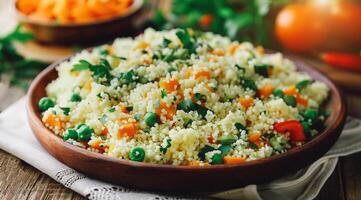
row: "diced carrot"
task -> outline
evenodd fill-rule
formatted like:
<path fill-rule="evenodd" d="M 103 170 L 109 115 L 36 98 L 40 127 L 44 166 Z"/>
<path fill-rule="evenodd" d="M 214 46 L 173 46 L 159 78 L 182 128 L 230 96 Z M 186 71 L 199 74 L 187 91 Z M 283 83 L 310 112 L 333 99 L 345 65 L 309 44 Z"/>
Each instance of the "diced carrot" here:
<path fill-rule="evenodd" d="M 141 41 L 140 41 L 137 46 L 136 48 L 139 49 L 145 49 L 149 47 L 149 44 L 147 42 Z"/>
<path fill-rule="evenodd" d="M 250 133 L 248 136 L 248 140 L 253 143 L 256 143 L 260 141 L 261 133 L 259 132 L 253 132 L 255 133 Z"/>
<path fill-rule="evenodd" d="M 301 95 L 297 94 L 296 96 L 296 100 L 297 104 L 301 105 L 305 107 L 309 106 L 308 105 L 308 99 L 302 97 Z"/>
<path fill-rule="evenodd" d="M 128 122 L 128 121 L 130 118 L 130 116 L 121 116 L 123 117 L 119 117 L 118 120 L 120 122 L 124 123 Z"/>
<path fill-rule="evenodd" d="M 129 112 L 125 104 L 124 103 L 120 103 L 119 105 L 121 112 L 125 113 L 129 113 Z"/>
<path fill-rule="evenodd" d="M 224 56 L 224 54 L 225 54 L 223 50 L 219 49 L 214 49 L 214 50 L 210 52 L 212 54 L 218 56 Z"/>
<path fill-rule="evenodd" d="M 213 20 L 213 16 L 208 14 L 201 16 L 200 21 L 199 19 L 199 24 L 204 27 L 207 27 L 211 25 Z"/>
<path fill-rule="evenodd" d="M 92 142 L 90 146 L 93 148 L 98 149 L 100 148 L 101 140 L 97 140 L 93 142 Z"/>
<path fill-rule="evenodd" d="M 180 85 L 177 79 L 174 79 L 166 81 L 166 80 L 163 79 L 159 81 L 159 83 L 160 87 L 164 89 L 167 93 L 170 93 L 177 90 L 178 89 Z"/>
<path fill-rule="evenodd" d="M 205 163 L 200 161 L 194 161 L 196 160 L 188 162 L 188 166 L 209 166 L 209 163 Z"/>
<path fill-rule="evenodd" d="M 215 140 L 211 134 L 207 139 L 210 144 L 214 144 L 215 142 Z"/>
<path fill-rule="evenodd" d="M 132 138 L 133 137 L 134 137 L 137 131 L 137 127 L 135 122 L 130 122 L 128 123 L 122 124 L 119 129 L 118 132 L 118 138 L 121 138 L 127 136 Z"/>
<path fill-rule="evenodd" d="M 265 85 L 265 86 L 260 88 L 259 91 L 259 96 L 263 99 L 267 98 L 272 94 L 273 90 L 273 86 L 271 85 Z"/>
<path fill-rule="evenodd" d="M 63 123 L 60 118 L 60 117 L 55 115 L 51 113 L 51 114 L 48 115 L 42 119 L 45 123 L 46 124 L 51 127 L 56 128 L 60 129 L 59 130 L 63 129 Z"/>
<path fill-rule="evenodd" d="M 225 156 L 223 159 L 224 163 L 227 164 L 240 164 L 245 162 L 246 161 L 243 157 L 239 157 Z"/>
<path fill-rule="evenodd" d="M 287 95 L 291 95 L 292 96 L 297 94 L 297 90 L 295 86 L 296 85 L 293 85 L 283 90 L 284 94 Z"/>
<path fill-rule="evenodd" d="M 252 106 L 254 100 L 252 100 L 254 99 L 250 97 L 244 98 L 241 97 L 239 100 L 240 103 L 243 107 L 247 109 L 251 106 Z"/>
<path fill-rule="evenodd" d="M 109 132 L 109 130 L 105 127 L 103 127 L 101 131 L 101 135 L 105 135 L 106 136 Z"/>
<path fill-rule="evenodd" d="M 167 105 L 165 101 L 161 101 L 159 107 L 155 109 L 156 114 L 159 116 L 163 115 L 162 111 L 163 110 L 167 111 L 166 112 L 164 115 L 167 119 L 171 120 L 175 114 L 177 109 L 176 105 L 171 104 L 173 105 L 167 106 Z"/>
<path fill-rule="evenodd" d="M 211 88 L 213 87 L 210 87 L 208 84 L 205 86 L 208 91 L 210 92 L 214 92 L 215 91 Z"/>
<path fill-rule="evenodd" d="M 232 55 L 233 55 L 240 46 L 239 44 L 232 44 L 228 47 L 227 52 Z"/>
<path fill-rule="evenodd" d="M 211 79 L 211 72 L 203 70 L 204 71 L 200 71 L 196 72 L 195 77 L 197 79 L 205 78 L 207 79 Z"/>

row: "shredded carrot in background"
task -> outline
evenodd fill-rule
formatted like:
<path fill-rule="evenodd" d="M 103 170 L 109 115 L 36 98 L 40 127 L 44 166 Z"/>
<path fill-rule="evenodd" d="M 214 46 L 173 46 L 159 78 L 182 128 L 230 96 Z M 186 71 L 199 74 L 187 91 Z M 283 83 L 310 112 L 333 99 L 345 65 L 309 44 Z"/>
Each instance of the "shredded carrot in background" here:
<path fill-rule="evenodd" d="M 16 5 L 18 10 L 26 15 L 27 15 L 38 20 L 47 21 L 54 21 L 65 24 L 70 23 L 79 23 L 90 22 L 95 21 L 99 19 L 104 19 L 114 17 L 125 13 L 133 2 L 133 0 L 109 0 L 105 1 L 101 0 L 17 0 Z"/>

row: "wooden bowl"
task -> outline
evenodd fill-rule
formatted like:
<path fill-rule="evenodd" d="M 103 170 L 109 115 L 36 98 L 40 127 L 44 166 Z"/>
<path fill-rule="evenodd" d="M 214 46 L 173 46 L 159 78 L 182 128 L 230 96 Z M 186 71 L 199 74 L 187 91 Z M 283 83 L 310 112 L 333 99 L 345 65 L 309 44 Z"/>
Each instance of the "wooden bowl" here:
<path fill-rule="evenodd" d="M 325 106 L 332 112 L 326 122 L 326 129 L 311 141 L 302 146 L 292 149 L 285 153 L 262 159 L 234 165 L 218 165 L 198 167 L 196 166 L 177 166 L 152 164 L 119 159 L 86 150 L 63 141 L 63 139 L 53 133 L 42 124 L 41 117 L 41 113 L 37 107 L 37 103 L 42 97 L 46 96 L 45 87 L 48 83 L 57 78 L 57 73 L 55 68 L 60 62 L 53 64 L 41 73 L 33 82 L 28 93 L 28 117 L 30 125 L 36 137 L 45 149 L 57 159 L 70 167 L 91 177 L 116 184 L 148 190 L 182 193 L 207 193 L 240 187 L 250 184 L 260 184 L 265 183 L 305 167 L 318 159 L 328 151 L 338 138 L 343 128 L 346 116 L 346 109 L 345 102 L 340 92 L 332 82 L 319 72 L 306 64 L 293 57 L 287 57 L 294 61 L 300 71 L 307 72 L 313 79 L 321 81 L 328 85 L 330 89 L 330 96 Z"/>
<path fill-rule="evenodd" d="M 130 35 L 133 34 L 136 28 L 134 22 L 142 11 L 144 2 L 141 0 L 134 0 L 133 4 L 128 8 L 127 12 L 112 18 L 98 20 L 93 22 L 83 23 L 61 24 L 51 21 L 44 21 L 36 20 L 24 14 L 17 9 L 16 0 L 14 5 L 17 18 L 25 27 L 29 31 L 34 34 L 35 39 L 39 42 L 47 44 L 68 45 L 93 45 L 102 42 L 106 42 L 118 36 Z"/>

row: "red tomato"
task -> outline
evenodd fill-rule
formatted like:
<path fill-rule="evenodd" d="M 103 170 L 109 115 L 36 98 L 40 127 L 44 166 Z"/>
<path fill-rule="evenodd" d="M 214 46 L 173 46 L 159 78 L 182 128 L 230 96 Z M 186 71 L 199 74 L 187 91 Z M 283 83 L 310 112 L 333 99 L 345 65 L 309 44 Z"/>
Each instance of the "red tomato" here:
<path fill-rule="evenodd" d="M 275 23 L 275 33 L 281 44 L 286 48 L 292 51 L 299 52 L 309 52 L 317 50 L 355 50 L 359 51 L 361 46 L 361 4 L 335 0 L 324 1 L 310 0 L 304 4 L 295 4 L 284 7 L 277 16 Z"/>
<path fill-rule="evenodd" d="M 328 30 L 327 35 L 327 43 L 324 44 L 327 49 L 337 50 L 350 49 L 354 49 L 360 52 L 361 44 L 361 4 L 343 2 L 333 5 L 332 4 L 327 7 L 326 5 L 320 9 L 326 10 L 327 12 L 324 20 Z"/>
<path fill-rule="evenodd" d="M 201 26 L 205 27 L 209 27 L 212 23 L 213 19 L 212 15 L 207 14 L 205 15 L 204 15 L 200 18 L 199 23 Z"/>
<path fill-rule="evenodd" d="M 275 26 L 275 32 L 276 36 L 284 47 L 292 51 L 299 52 L 304 52 L 316 48 L 322 44 L 324 39 L 324 29 L 321 23 L 317 21 L 317 17 L 314 13 L 313 7 L 299 4 L 296 4 L 287 6 L 281 10 L 276 19 Z"/>
<path fill-rule="evenodd" d="M 274 130 L 280 133 L 282 133 L 289 132 L 290 134 L 291 141 L 304 141 L 306 138 L 304 132 L 303 127 L 299 121 L 295 120 L 288 120 L 290 121 L 279 122 L 274 124 Z"/>

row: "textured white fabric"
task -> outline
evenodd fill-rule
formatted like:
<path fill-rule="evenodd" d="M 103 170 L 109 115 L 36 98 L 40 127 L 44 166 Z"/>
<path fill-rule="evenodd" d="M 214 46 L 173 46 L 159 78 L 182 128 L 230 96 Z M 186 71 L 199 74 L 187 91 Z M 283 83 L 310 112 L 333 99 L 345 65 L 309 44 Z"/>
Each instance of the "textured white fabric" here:
<path fill-rule="evenodd" d="M 77 172 L 58 161 L 45 151 L 34 137 L 27 122 L 25 104 L 26 96 L 0 114 L 0 148 L 12 154 L 28 163 L 54 179 L 65 186 L 90 199 L 132 199 L 137 200 L 148 199 L 194 199 L 198 197 L 184 196 L 182 197 L 151 193 L 114 185 L 99 181 L 89 178 L 82 174 Z M 346 127 L 340 138 L 331 150 L 324 156 L 307 168 L 302 170 L 291 176 L 277 180 L 265 185 L 252 185 L 242 188 L 223 192 L 210 196 L 225 199 L 247 199 L 251 200 L 266 199 L 286 199 L 313 199 L 319 192 L 325 182 L 333 171 L 337 163 L 339 156 L 344 156 L 361 150 L 361 123 L 359 119 L 348 118 Z"/>

